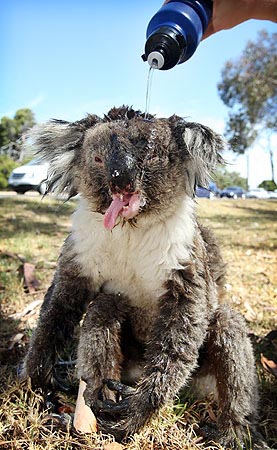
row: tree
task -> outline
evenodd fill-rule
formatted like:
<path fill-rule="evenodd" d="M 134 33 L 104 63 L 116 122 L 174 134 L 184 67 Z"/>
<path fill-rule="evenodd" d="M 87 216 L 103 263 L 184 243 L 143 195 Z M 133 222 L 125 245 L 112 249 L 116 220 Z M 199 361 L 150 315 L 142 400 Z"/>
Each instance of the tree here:
<path fill-rule="evenodd" d="M 16 111 L 16 113 L 14 117 L 14 120 L 16 125 L 16 129 L 19 137 L 30 128 L 35 124 L 35 120 L 33 112 L 28 108 L 24 108 Z"/>
<path fill-rule="evenodd" d="M 8 178 L 13 169 L 17 167 L 17 163 L 13 160 L 7 156 L 3 155 L 1 156 L 0 154 L 0 190 L 2 189 L 6 189 L 8 186 Z"/>
<path fill-rule="evenodd" d="M 241 177 L 239 173 L 234 171 L 229 171 L 224 167 L 220 167 L 214 172 L 213 177 L 213 179 L 219 189 L 222 189 L 228 186 L 239 186 L 245 189 L 247 189 L 247 181 L 245 178 Z"/>
<path fill-rule="evenodd" d="M 17 137 L 16 124 L 14 120 L 15 119 L 9 119 L 11 118 L 5 116 L 1 118 L 0 129 L 0 147 L 8 145 L 11 142 L 16 141 Z"/>
<path fill-rule="evenodd" d="M 261 183 L 260 183 L 258 187 L 261 188 L 263 188 L 267 190 L 268 191 L 273 191 L 277 189 L 277 185 L 274 181 L 270 180 L 265 180 Z"/>
<path fill-rule="evenodd" d="M 238 59 L 227 61 L 221 73 L 222 79 L 218 86 L 218 91 L 221 98 L 224 103 L 230 110 L 226 128 L 226 136 L 229 141 L 234 152 L 242 154 L 249 148 L 257 138 L 267 138 L 267 147 L 270 155 L 272 174 L 272 180 L 274 181 L 273 149 L 272 148 L 270 138 L 272 134 L 277 132 L 277 33 L 270 34 L 265 31 L 260 31 L 255 42 L 249 41 L 241 55 Z"/>
<path fill-rule="evenodd" d="M 18 109 L 15 114 L 13 119 L 4 116 L 1 120 L 0 125 L 0 154 L 8 156 L 15 160 L 22 160 L 23 156 L 22 145 L 22 137 L 26 131 L 30 128 L 35 124 L 35 120 L 33 112 L 29 108 Z"/>

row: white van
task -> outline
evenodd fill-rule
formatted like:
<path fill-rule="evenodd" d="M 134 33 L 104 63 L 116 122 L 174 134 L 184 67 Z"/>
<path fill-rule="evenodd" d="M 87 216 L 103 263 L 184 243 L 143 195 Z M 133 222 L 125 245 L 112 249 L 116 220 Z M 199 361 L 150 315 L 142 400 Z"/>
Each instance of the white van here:
<path fill-rule="evenodd" d="M 43 163 L 38 159 L 33 159 L 28 163 L 13 170 L 8 180 L 9 188 L 15 191 L 20 194 L 24 194 L 26 192 L 30 190 L 35 190 L 43 194 L 45 193 L 46 185 L 47 174 L 49 163 Z"/>

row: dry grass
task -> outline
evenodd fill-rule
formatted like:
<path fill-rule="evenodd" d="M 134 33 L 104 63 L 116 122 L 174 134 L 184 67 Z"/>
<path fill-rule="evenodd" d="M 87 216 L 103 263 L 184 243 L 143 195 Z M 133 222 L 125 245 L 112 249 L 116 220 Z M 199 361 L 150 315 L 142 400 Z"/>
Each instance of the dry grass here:
<path fill-rule="evenodd" d="M 70 214 L 75 206 L 73 202 L 63 204 L 53 200 L 25 197 L 0 198 L 0 293 L 1 305 L 0 356 L 1 360 L 0 381 L 0 449 L 40 450 L 107 449 L 113 438 L 99 435 L 81 436 L 73 432 L 68 425 L 59 428 L 47 417 L 42 396 L 32 391 L 29 386 L 21 386 L 17 380 L 17 368 L 26 350 L 30 334 L 37 318 L 38 306 L 33 301 L 42 299 L 53 274 L 60 248 L 70 226 Z M 273 375 L 265 371 L 260 362 L 260 353 L 276 362 L 277 348 L 276 334 L 267 334 L 277 328 L 275 320 L 277 308 L 276 234 L 277 202 L 252 200 L 240 201 L 212 200 L 198 200 L 198 211 L 203 223 L 214 229 L 220 241 L 225 259 L 228 265 L 227 300 L 246 317 L 255 347 L 261 392 L 261 430 L 270 444 L 276 446 L 276 402 L 277 386 Z M 173 408 L 164 409 L 141 433 L 136 435 L 124 448 L 129 450 L 192 449 L 205 449 L 220 448 L 215 445 L 205 443 L 198 433 L 198 423 L 213 423 L 216 417 L 216 407 L 211 399 L 202 402 L 190 400 Z M 23 288 L 22 265 L 24 260 L 35 265 L 35 274 L 40 282 L 39 290 L 34 294 L 30 294 Z M 30 311 L 19 315 L 29 303 L 33 305 Z M 62 398 L 65 404 L 74 403 L 75 398 Z"/>

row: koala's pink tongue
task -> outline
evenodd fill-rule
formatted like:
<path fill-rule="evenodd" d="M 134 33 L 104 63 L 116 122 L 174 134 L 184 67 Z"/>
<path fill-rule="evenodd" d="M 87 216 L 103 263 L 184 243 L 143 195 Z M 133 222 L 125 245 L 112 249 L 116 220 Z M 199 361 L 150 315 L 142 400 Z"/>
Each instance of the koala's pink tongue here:
<path fill-rule="evenodd" d="M 131 194 L 133 195 L 124 196 L 122 200 L 116 196 L 113 196 L 113 199 L 111 203 L 104 216 L 104 225 L 107 230 L 112 230 L 116 223 L 117 217 L 120 215 L 128 219 L 132 218 L 138 213 L 140 204 L 140 196 L 137 194 Z M 125 205 L 127 207 L 124 209 Z"/>
<path fill-rule="evenodd" d="M 107 210 L 104 216 L 104 225 L 108 230 L 112 230 L 115 225 L 116 220 L 120 212 L 123 208 L 127 202 L 121 201 L 118 197 L 114 197 L 111 204 Z"/>

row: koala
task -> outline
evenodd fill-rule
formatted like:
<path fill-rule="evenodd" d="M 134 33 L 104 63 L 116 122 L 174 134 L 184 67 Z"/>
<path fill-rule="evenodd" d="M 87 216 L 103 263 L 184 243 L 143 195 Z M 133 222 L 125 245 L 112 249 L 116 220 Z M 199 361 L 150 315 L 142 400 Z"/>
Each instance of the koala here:
<path fill-rule="evenodd" d="M 178 116 L 145 120 L 143 114 L 128 107 L 112 108 L 102 119 L 94 114 L 74 123 L 56 120 L 34 127 L 30 134 L 41 158 L 50 162 L 46 191 L 65 195 L 69 198 L 79 193 L 78 205 L 72 221 L 72 229 L 62 248 L 53 281 L 45 296 L 37 327 L 33 334 L 24 364 L 25 373 L 36 387 L 48 388 L 52 383 L 57 355 L 64 348 L 82 319 L 77 362 L 78 374 L 87 384 L 84 401 L 95 411 L 101 431 L 112 434 L 119 440 L 140 430 L 162 406 L 173 401 L 182 387 L 195 377 L 199 379 L 205 375 L 214 378 L 219 407 L 218 440 L 226 448 L 234 448 L 251 434 L 256 437 L 257 407 L 258 399 L 254 357 L 244 320 L 224 303 L 225 265 L 213 234 L 197 220 L 195 209 L 195 189 L 197 185 L 206 186 L 211 172 L 222 159 L 220 153 L 224 146 L 222 138 L 207 127 L 186 121 Z"/>

